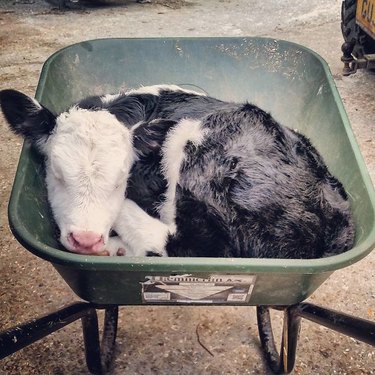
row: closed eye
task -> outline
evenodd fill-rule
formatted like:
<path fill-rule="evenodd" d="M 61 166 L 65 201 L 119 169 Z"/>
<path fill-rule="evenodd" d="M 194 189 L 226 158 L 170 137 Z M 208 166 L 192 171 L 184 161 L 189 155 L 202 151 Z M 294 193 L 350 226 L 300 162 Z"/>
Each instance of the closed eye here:
<path fill-rule="evenodd" d="M 52 169 L 52 174 L 54 178 L 59 184 L 64 185 L 65 185 L 65 181 L 62 175 L 63 174 L 57 173 L 55 169 Z"/>
<path fill-rule="evenodd" d="M 120 180 L 119 178 L 118 180 L 114 187 L 116 190 L 121 188 L 121 190 L 124 186 L 126 182 L 125 181 L 125 177 L 121 176 Z"/>

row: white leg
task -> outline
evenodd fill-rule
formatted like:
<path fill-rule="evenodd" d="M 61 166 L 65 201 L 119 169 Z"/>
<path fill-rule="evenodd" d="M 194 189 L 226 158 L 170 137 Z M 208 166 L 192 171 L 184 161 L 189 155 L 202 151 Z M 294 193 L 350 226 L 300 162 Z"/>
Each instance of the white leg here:
<path fill-rule="evenodd" d="M 159 254 L 162 256 L 167 256 L 165 248 L 168 236 L 171 232 L 170 227 L 159 220 L 152 217 L 139 207 L 134 201 L 128 199 L 124 199 L 123 206 L 113 228 L 121 238 L 125 245 L 126 252 L 126 256 L 146 256 L 148 252 L 153 252 Z"/>

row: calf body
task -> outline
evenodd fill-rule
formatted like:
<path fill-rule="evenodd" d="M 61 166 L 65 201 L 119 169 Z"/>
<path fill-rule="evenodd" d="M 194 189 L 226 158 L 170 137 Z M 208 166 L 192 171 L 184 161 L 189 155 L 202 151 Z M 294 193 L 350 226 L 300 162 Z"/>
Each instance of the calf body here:
<path fill-rule="evenodd" d="M 87 98 L 65 113 L 56 118 L 31 99 L 21 99 L 30 106 L 34 105 L 34 113 L 43 113 L 48 119 L 48 131 L 31 131 L 24 125 L 30 117 L 30 111 L 22 110 L 22 115 L 15 116 L 11 107 L 8 92 L 1 94 L 3 110 L 13 129 L 31 139 L 47 157 L 47 183 L 50 203 L 63 237 L 61 241 L 70 251 L 96 253 L 111 246 L 107 237 L 111 227 L 116 230 L 130 255 L 144 255 L 151 252 L 161 255 L 183 256 L 263 257 L 278 258 L 313 258 L 341 253 L 353 246 L 354 227 L 346 194 L 340 182 L 329 173 L 321 157 L 305 137 L 277 123 L 269 114 L 250 104 L 228 103 L 173 86 L 152 86 L 119 95 Z M 108 137 L 103 150 L 114 148 L 114 153 L 109 155 L 93 152 L 107 167 L 98 169 L 104 180 L 89 178 L 91 184 L 83 183 L 78 170 L 73 174 L 66 172 L 67 167 L 54 168 L 55 150 L 54 143 L 60 144 L 62 128 L 76 132 L 66 124 L 87 128 L 86 119 L 91 116 L 97 128 L 94 132 L 100 140 L 103 124 L 113 130 L 118 140 Z M 67 211 L 62 207 L 69 199 L 69 194 L 79 185 L 75 195 L 86 202 L 79 205 L 75 202 Z M 89 167 L 95 159 L 89 147 L 80 149 L 79 160 L 84 159 Z M 56 188 L 60 175 L 64 175 L 64 184 L 68 179 L 74 185 L 63 192 Z M 78 152 L 76 143 L 71 140 L 62 158 Z M 70 215 L 76 206 L 85 219 L 85 224 L 74 216 Z M 103 215 L 106 219 L 98 226 L 89 219 Z M 108 195 L 97 193 L 101 185 L 107 186 Z M 72 119 L 75 113 L 82 117 L 78 126 Z M 115 208 L 105 203 L 112 197 Z M 95 121 L 102 116 L 109 121 Z M 128 199 L 122 200 L 126 188 Z"/>
<path fill-rule="evenodd" d="M 176 228 L 168 238 L 166 249 L 169 256 L 267 257 L 272 258 L 314 258 L 338 254 L 351 248 L 354 240 L 354 228 L 347 196 L 340 182 L 330 174 L 322 159 L 308 140 L 303 136 L 278 124 L 269 114 L 250 104 L 241 104 L 214 111 L 198 120 L 177 121 L 174 127 L 167 123 L 166 140 L 162 143 L 160 151 L 151 150 L 151 154 L 145 153 L 134 166 L 128 188 L 128 196 L 151 214 L 158 217 L 166 224 Z M 143 185 L 139 180 L 147 181 L 150 165 L 153 165 L 154 180 L 152 184 Z M 163 120 L 143 125 L 150 128 L 151 139 L 155 128 L 162 128 Z M 159 177 L 159 184 L 154 183 Z"/>

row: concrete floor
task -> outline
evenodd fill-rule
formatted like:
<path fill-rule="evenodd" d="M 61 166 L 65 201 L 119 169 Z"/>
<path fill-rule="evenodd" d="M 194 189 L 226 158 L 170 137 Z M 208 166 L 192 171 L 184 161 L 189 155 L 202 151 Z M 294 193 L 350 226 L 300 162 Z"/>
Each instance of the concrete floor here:
<path fill-rule="evenodd" d="M 11 2 L 0 0 L 0 88 L 15 88 L 33 96 L 42 64 L 55 50 L 82 40 L 106 37 L 188 36 L 268 36 L 296 42 L 315 50 L 328 62 L 369 170 L 371 177 L 375 180 L 375 74 L 362 71 L 350 77 L 342 77 L 340 18 L 341 0 L 293 0 L 264 2 L 259 0 L 225 0 L 155 1 L 151 4 L 139 4 L 134 1 L 106 1 L 104 6 L 65 12 L 57 11 L 41 0 L 20 0 Z M 269 374 L 260 354 L 254 309 L 241 307 L 125 307 L 120 310 L 120 321 L 116 353 L 110 374 L 203 374 Z M 0 281 L 0 330 L 56 309 L 77 299 L 50 264 L 37 258 L 22 248 L 11 235 L 7 225 L 6 209 L 22 141 L 7 130 L 4 120 L 0 117 Z M 308 322 L 303 322 L 295 370 L 295 374 L 375 374 L 375 348 Z M 83 351 L 80 323 L 77 322 L 0 362 L 0 374 L 87 374 Z M 360 317 L 375 321 L 375 251 L 353 266 L 335 272 L 326 283 L 313 294 L 310 301 Z M 209 354 L 198 342 L 197 329 L 201 340 L 214 356 Z M 276 314 L 276 320 L 280 323 L 280 314 Z"/>

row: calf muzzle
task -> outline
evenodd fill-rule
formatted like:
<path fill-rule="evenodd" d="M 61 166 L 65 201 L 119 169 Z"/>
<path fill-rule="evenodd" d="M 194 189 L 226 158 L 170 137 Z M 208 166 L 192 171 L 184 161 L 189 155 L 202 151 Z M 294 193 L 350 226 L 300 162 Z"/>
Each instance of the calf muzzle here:
<path fill-rule="evenodd" d="M 77 231 L 71 232 L 68 236 L 68 241 L 71 246 L 72 251 L 79 253 L 86 254 L 95 254 L 99 252 L 103 249 L 104 244 L 104 240 L 103 235 L 90 231 Z"/>

